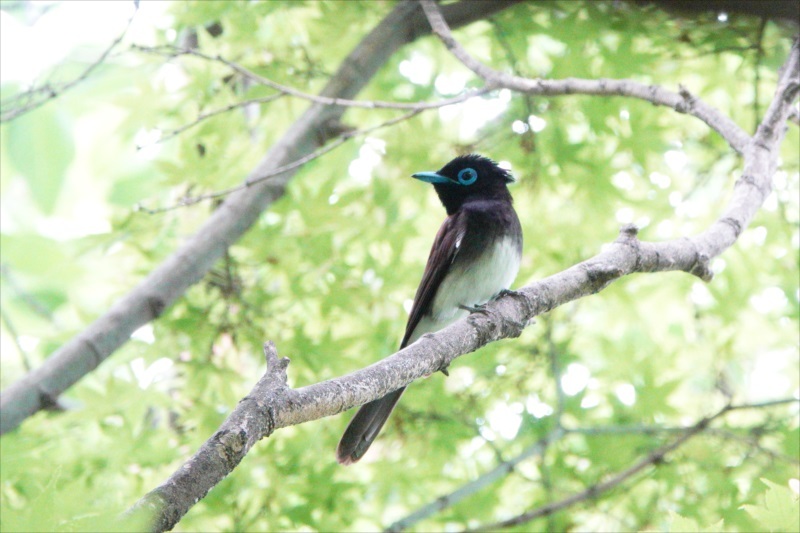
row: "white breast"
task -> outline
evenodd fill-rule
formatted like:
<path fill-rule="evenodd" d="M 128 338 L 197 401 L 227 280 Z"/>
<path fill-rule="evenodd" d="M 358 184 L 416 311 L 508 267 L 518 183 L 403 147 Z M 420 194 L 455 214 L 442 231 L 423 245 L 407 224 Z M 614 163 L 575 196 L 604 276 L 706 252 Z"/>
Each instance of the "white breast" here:
<path fill-rule="evenodd" d="M 506 238 L 499 241 L 490 249 L 486 249 L 480 257 L 468 266 L 459 266 L 458 260 L 444 279 L 438 289 L 432 304 L 431 313 L 422 317 L 409 341 L 409 345 L 425 333 L 437 331 L 467 315 L 467 311 L 460 309 L 459 305 L 472 307 L 486 303 L 503 289 L 508 289 L 515 278 L 519 269 L 520 255 L 517 247 L 511 238 Z"/>

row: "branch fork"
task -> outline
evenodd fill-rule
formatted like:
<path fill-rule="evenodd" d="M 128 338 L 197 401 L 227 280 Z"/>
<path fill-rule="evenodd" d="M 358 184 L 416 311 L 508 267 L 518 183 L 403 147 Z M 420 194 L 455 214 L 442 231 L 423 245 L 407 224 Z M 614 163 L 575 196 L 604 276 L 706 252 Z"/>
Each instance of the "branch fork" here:
<path fill-rule="evenodd" d="M 673 108 L 701 119 L 729 142 L 733 149 L 744 155 L 745 171 L 736 184 L 730 205 L 714 225 L 699 236 L 658 243 L 639 242 L 635 226 L 623 226 L 616 241 L 595 257 L 491 302 L 483 316 L 473 315 L 419 341 L 383 361 L 343 377 L 296 389 L 288 387 L 288 358 L 279 358 L 274 343 L 264 344 L 267 370 L 248 396 L 241 401 L 217 431 L 183 466 L 133 508 L 156 510 L 153 530 L 170 530 L 189 509 L 232 470 L 256 442 L 280 428 L 331 415 L 376 398 L 424 375 L 446 367 L 454 359 L 499 338 L 519 335 L 523 324 L 530 325 L 534 317 L 575 299 L 597 292 L 628 273 L 682 270 L 710 281 L 709 261 L 734 243 L 768 193 L 786 120 L 792 112 L 789 105 L 797 97 L 798 45 L 793 46 L 774 99 L 753 139 L 729 119 L 681 87 L 677 94 L 653 85 L 647 86 L 628 80 L 530 80 L 493 71 L 466 54 L 454 38 L 434 1 L 421 2 L 432 28 L 459 59 L 494 88 L 504 87 L 527 94 L 580 94 L 630 96 Z M 40 390 L 52 389 L 56 396 L 80 377 L 63 375 L 75 362 L 94 367 L 129 337 L 131 332 L 158 314 L 203 275 L 225 251 L 258 217 L 265 207 L 281 195 L 294 170 L 314 152 L 322 126 L 339 121 L 346 99 L 356 94 L 383 62 L 376 60 L 367 65 L 369 53 L 387 55 L 404 43 L 385 44 L 387 35 L 401 34 L 405 43 L 424 31 L 409 25 L 408 18 L 419 14 L 414 4 L 402 3 L 350 55 L 323 94 L 271 150 L 243 183 L 254 185 L 245 192 L 242 185 L 191 239 L 82 335 L 63 347 L 47 361 L 49 366 L 3 392 L 1 431 L 7 431 L 41 407 Z M 442 7 L 452 13 L 469 8 L 461 22 L 480 16 L 483 4 L 462 2 Z M 151 294 L 159 294 L 158 306 L 149 299 Z M 276 180 L 257 184 L 267 176 L 275 176 Z M 14 399 L 16 407 L 12 415 L 7 407 Z M 86 346 L 95 353 L 85 357 Z M 612 486 L 611 481 L 597 487 Z"/>
<path fill-rule="evenodd" d="M 249 410 L 250 402 L 241 402 L 211 439 L 165 483 L 144 498 L 143 502 L 154 499 L 170 507 L 160 510 L 155 528 L 159 530 L 171 528 L 188 509 L 235 466 L 254 443 L 276 429 L 339 413 L 345 409 L 371 401 L 414 380 L 447 367 L 452 360 L 497 339 L 519 335 L 522 324 L 530 324 L 534 317 L 570 301 L 598 292 L 617 279 L 630 273 L 682 270 L 709 282 L 712 276 L 708 261 L 732 245 L 760 206 L 776 165 L 776 148 L 782 140 L 785 128 L 766 127 L 786 121 L 789 111 L 788 102 L 797 94 L 797 84 L 786 79 L 797 74 L 800 51 L 795 43 L 773 101 L 755 137 L 742 140 L 738 128 L 724 128 L 722 133 L 732 146 L 744 154 L 745 170 L 724 213 L 708 230 L 696 236 L 657 243 L 643 242 L 638 239 L 638 229 L 632 225 L 623 226 L 616 240 L 593 258 L 488 303 L 484 312 L 473 314 L 434 334 L 426 335 L 394 355 L 350 375 L 297 389 L 290 389 L 287 382 L 288 359 L 279 357 L 273 343 L 263 346 L 268 369 L 247 398 L 256 402 L 256 412 Z M 552 512 L 615 486 L 642 469 L 660 461 L 664 455 L 707 427 L 708 423 L 731 409 L 726 408 L 710 418 L 703 419 L 672 443 L 653 452 L 638 463 L 613 477 L 563 501 L 543 507 L 496 526 L 503 527 Z M 713 127 L 726 124 L 726 119 L 683 91 L 677 98 L 691 101 L 690 112 Z M 431 21 L 440 15 L 434 2 L 422 0 Z M 673 97 L 656 89 L 654 103 L 675 102 Z M 560 84 L 561 95 L 586 80 Z M 203 472 L 203 484 L 193 483 L 192 472 Z M 584 89 L 584 93 L 598 94 L 597 83 Z"/>

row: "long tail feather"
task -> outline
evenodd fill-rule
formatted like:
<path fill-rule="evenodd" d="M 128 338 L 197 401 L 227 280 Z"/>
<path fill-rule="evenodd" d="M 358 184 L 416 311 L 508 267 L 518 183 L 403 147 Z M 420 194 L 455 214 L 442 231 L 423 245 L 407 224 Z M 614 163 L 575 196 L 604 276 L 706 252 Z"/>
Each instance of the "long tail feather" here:
<path fill-rule="evenodd" d="M 366 452 L 384 425 L 405 389 L 405 387 L 364 405 L 360 408 L 349 424 L 342 437 L 337 448 L 337 461 L 344 465 L 352 464 L 358 461 Z"/>

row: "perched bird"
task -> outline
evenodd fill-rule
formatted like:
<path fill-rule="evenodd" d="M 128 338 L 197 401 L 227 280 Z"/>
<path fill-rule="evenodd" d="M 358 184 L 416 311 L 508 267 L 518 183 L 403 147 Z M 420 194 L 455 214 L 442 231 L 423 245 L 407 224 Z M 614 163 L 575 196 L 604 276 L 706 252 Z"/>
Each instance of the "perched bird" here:
<path fill-rule="evenodd" d="M 432 184 L 448 214 L 435 237 L 421 282 L 416 293 L 400 348 L 404 348 L 426 333 L 438 331 L 489 301 L 510 286 L 517 274 L 521 256 L 522 231 L 506 184 L 514 180 L 508 172 L 486 157 L 472 154 L 457 157 L 436 172 L 423 172 L 412 174 L 415 178 Z M 364 455 L 382 428 L 403 392 L 405 387 L 362 406 L 349 424 L 337 448 L 337 461 L 345 465 L 355 463 Z"/>

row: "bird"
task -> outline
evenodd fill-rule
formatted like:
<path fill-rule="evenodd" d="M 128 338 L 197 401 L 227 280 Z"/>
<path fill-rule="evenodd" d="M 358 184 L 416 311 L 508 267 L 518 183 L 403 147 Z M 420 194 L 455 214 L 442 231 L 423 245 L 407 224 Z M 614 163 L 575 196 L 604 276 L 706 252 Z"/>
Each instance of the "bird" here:
<path fill-rule="evenodd" d="M 432 184 L 448 215 L 436 234 L 422 278 L 415 295 L 400 348 L 408 346 L 425 334 L 435 332 L 477 310 L 510 287 L 518 272 L 522 250 L 522 230 L 507 185 L 515 180 L 510 173 L 491 159 L 476 153 L 457 156 L 439 170 L 414 173 L 411 177 Z M 336 457 L 339 464 L 350 465 L 360 460 L 376 438 L 404 391 L 404 387 L 360 407 L 346 429 L 337 447 Z"/>

